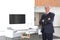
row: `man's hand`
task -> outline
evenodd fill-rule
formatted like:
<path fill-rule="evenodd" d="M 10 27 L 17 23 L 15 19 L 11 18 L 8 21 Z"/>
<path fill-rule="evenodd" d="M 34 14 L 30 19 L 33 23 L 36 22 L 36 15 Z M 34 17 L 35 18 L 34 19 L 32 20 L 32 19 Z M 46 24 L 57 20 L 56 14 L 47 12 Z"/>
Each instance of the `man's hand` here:
<path fill-rule="evenodd" d="M 44 20 L 41 21 L 44 22 Z"/>
<path fill-rule="evenodd" d="M 48 20 L 51 20 L 51 18 L 48 18 Z"/>

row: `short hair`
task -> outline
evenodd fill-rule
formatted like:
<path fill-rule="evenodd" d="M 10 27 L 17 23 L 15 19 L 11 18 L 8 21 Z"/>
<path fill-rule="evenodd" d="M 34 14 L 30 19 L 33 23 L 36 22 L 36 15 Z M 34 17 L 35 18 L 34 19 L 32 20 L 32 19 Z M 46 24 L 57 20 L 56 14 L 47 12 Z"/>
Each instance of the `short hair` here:
<path fill-rule="evenodd" d="M 45 4 L 45 6 L 43 7 L 47 8 L 47 6 L 50 10 L 50 5 L 49 4 Z"/>

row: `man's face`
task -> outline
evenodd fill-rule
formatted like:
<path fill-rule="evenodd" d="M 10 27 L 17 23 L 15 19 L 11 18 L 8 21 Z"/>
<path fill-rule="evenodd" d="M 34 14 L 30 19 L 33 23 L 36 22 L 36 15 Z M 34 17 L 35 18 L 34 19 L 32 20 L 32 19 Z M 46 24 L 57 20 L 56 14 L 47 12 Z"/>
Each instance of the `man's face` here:
<path fill-rule="evenodd" d="M 46 5 L 45 10 L 47 15 L 49 11 L 50 10 L 48 5 L 47 7 Z"/>

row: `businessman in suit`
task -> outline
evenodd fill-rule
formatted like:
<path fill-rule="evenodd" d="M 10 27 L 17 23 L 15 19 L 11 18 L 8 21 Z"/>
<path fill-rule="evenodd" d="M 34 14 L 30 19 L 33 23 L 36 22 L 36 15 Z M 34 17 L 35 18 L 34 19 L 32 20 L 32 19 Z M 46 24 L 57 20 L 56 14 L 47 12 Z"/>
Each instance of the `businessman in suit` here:
<path fill-rule="evenodd" d="M 41 26 L 42 38 L 44 40 L 53 40 L 53 36 L 54 30 L 53 23 L 55 14 L 51 12 L 49 12 L 50 8 L 49 5 L 45 5 L 45 10 L 46 12 L 42 15 L 40 21 L 39 19 L 39 23 L 42 27 Z"/>

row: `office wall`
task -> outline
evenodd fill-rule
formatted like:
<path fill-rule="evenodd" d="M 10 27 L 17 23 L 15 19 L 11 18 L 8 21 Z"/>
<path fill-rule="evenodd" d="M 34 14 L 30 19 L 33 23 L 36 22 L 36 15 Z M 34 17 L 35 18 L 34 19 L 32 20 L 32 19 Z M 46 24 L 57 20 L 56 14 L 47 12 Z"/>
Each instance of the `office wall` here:
<path fill-rule="evenodd" d="M 7 27 L 12 27 L 13 29 L 16 29 L 16 30 L 27 29 L 31 27 L 31 28 L 36 28 L 34 27 L 34 0 L 0 0 L 0 32 L 3 32 L 2 35 L 0 35 L 1 37 L 3 35 L 7 36 L 7 37 L 13 37 L 13 31 L 9 31 L 9 30 L 7 30 Z M 9 24 L 9 14 L 25 14 L 26 15 L 26 23 L 25 24 L 13 24 L 11 25 Z M 3 31 L 4 31 L 4 32 Z"/>

